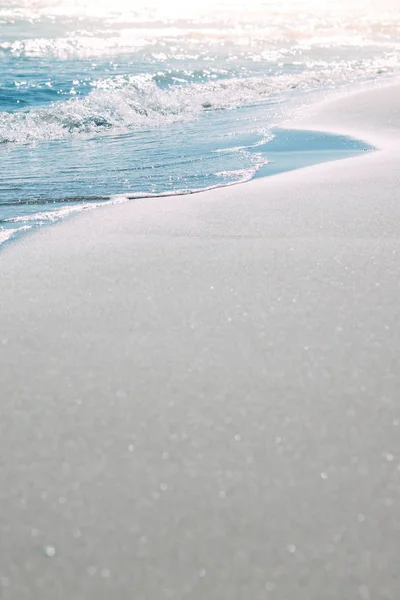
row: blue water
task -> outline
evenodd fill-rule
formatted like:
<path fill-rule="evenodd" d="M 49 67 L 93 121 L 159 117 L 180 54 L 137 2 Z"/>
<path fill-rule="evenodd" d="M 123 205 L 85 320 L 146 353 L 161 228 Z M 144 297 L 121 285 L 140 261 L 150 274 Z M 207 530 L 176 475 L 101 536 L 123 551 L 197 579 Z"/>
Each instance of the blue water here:
<path fill-rule="evenodd" d="M 368 14 L 356 2 L 352 10 L 318 12 L 304 0 L 293 0 L 293 10 L 281 9 L 267 0 L 256 0 L 246 12 L 235 0 L 209 3 L 192 9 L 181 3 L 137 3 L 133 10 L 117 0 L 89 1 L 15 0 L 0 2 L 0 244 L 17 233 L 106 202 L 151 194 L 182 193 L 236 183 L 325 160 L 339 158 L 367 150 L 366 145 L 349 138 L 284 131 L 276 126 L 305 109 L 307 105 L 341 86 L 352 86 L 364 81 L 394 75 L 398 70 L 400 52 L 399 13 L 391 9 L 383 20 L 381 12 Z"/>

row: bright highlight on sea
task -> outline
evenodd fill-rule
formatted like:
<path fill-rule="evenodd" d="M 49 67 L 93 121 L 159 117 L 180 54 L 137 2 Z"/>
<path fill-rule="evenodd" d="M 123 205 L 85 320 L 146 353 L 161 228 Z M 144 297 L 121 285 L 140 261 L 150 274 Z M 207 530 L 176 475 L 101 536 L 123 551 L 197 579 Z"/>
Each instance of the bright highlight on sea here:
<path fill-rule="evenodd" d="M 204 0 L 197 5 L 185 1 L 59 0 L 0 0 L 0 244 L 21 232 L 97 205 L 139 196 L 174 194 L 239 183 L 305 164 L 360 151 L 364 144 L 344 138 L 290 134 L 276 128 L 287 119 L 304 111 L 309 104 L 330 93 L 375 80 L 391 77 L 399 73 L 400 43 L 400 6 L 397 2 L 294 0 L 280 4 L 275 1 Z"/>

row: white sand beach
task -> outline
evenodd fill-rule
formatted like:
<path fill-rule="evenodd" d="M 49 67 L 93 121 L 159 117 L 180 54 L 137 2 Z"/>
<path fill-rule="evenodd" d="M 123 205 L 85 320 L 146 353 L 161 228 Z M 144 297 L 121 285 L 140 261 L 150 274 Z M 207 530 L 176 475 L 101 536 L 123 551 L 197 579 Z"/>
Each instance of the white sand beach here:
<path fill-rule="evenodd" d="M 0 597 L 6 600 L 158 600 L 190 598 L 196 600 L 398 600 L 400 588 L 399 558 L 400 496 L 400 210 L 400 85 L 389 85 L 325 103 L 295 126 L 350 134 L 377 146 L 378 151 L 343 161 L 327 163 L 238 186 L 188 196 L 138 200 L 93 211 L 27 236 L 4 249 L 0 256 L 1 303 L 0 324 L 0 549 Z"/>

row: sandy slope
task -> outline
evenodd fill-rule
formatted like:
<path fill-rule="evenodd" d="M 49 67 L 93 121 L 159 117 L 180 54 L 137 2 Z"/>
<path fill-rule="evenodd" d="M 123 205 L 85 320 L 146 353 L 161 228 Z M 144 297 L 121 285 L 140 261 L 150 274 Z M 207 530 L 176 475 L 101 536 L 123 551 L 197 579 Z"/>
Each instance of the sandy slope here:
<path fill-rule="evenodd" d="M 399 598 L 400 388 L 400 218 L 400 86 L 367 91 L 323 106 L 300 125 L 351 133 L 378 145 L 382 151 L 345 161 L 326 164 L 232 188 L 173 199 L 145 200 L 95 211 L 23 239 L 2 252 L 0 259 L 1 303 L 0 326 L 0 500 L 0 574 L 4 599 L 153 600 L 192 598 L 202 600 L 339 600 Z M 46 557 L 46 544 L 55 546 L 55 557 Z"/>

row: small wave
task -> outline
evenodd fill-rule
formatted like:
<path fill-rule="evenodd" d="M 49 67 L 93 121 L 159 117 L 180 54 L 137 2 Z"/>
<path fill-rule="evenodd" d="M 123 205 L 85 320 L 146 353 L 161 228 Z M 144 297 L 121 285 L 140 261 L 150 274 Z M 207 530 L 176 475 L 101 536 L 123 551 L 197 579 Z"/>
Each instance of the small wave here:
<path fill-rule="evenodd" d="M 270 162 L 266 159 L 262 157 L 255 165 L 254 164 L 251 168 L 217 172 L 215 176 L 232 180 L 200 188 L 184 189 L 180 189 L 155 193 L 141 192 L 120 196 L 126 199 L 130 200 L 152 198 L 160 198 L 191 195 L 222 188 L 229 187 L 248 182 L 252 179 L 260 168 Z"/>
<path fill-rule="evenodd" d="M 229 109 L 266 102 L 275 94 L 284 93 L 294 89 L 307 90 L 356 80 L 369 74 L 375 69 L 375 75 L 382 72 L 382 60 L 377 64 L 339 67 L 311 70 L 293 74 L 284 74 L 273 77 L 250 77 L 223 79 L 164 88 L 159 87 L 151 75 L 121 76 L 96 82 L 93 89 L 86 97 L 53 103 L 48 106 L 24 112 L 0 112 L 0 143 L 29 143 L 63 138 L 74 135 L 92 135 L 97 133 L 124 132 L 144 128 L 154 128 L 196 119 L 206 111 Z"/>
<path fill-rule="evenodd" d="M 127 195 L 120 195 L 112 197 L 108 200 L 101 202 L 86 201 L 73 206 L 68 206 L 47 211 L 36 212 L 32 214 L 16 216 L 5 220 L 2 222 L 11 223 L 31 223 L 38 224 L 53 223 L 69 216 L 73 214 L 101 207 L 106 205 L 115 204 L 127 201 Z"/>
<path fill-rule="evenodd" d="M 74 203 L 79 202 L 85 202 L 90 203 L 109 200 L 111 198 L 108 196 L 102 196 L 86 197 L 74 196 L 72 197 L 64 197 L 56 200 L 52 199 L 34 199 L 20 200 L 14 201 L 0 202 L 0 206 L 6 206 L 8 207 L 15 206 L 19 207 L 24 206 L 51 205 L 58 205 Z M 0 223 L 2 222 L 0 218 Z"/>
<path fill-rule="evenodd" d="M 256 148 L 264 145 L 268 142 L 273 140 L 275 138 L 275 134 L 270 131 L 264 133 L 263 137 L 257 142 L 248 146 L 236 146 L 224 148 L 219 148 L 213 151 L 213 153 L 218 154 L 235 154 L 239 152 L 246 152 L 250 148 Z"/>
<path fill-rule="evenodd" d="M 234 183 L 242 183 L 251 180 L 259 168 L 257 167 L 252 169 L 230 170 L 226 170 L 214 173 L 218 177 L 227 179 L 233 177 L 239 179 Z M 268 164 L 267 159 L 263 164 Z"/>
<path fill-rule="evenodd" d="M 73 206 L 68 206 L 47 211 L 43 211 L 4 219 L 0 222 L 8 226 L 6 227 L 0 227 L 0 246 L 19 233 L 38 227 L 49 224 L 53 224 L 75 214 L 78 214 L 84 211 L 97 209 L 101 207 L 124 203 L 131 200 L 136 200 L 150 198 L 163 198 L 177 196 L 189 195 L 235 185 L 246 182 L 252 179 L 259 168 L 268 161 L 261 157 L 259 161 L 249 169 L 245 169 L 217 173 L 216 175 L 222 178 L 229 178 L 232 180 L 221 183 L 201 188 L 189 189 L 180 189 L 155 193 L 145 192 L 140 192 L 133 194 L 120 194 L 112 196 L 108 200 L 101 202 L 94 202 L 89 199 Z"/>
<path fill-rule="evenodd" d="M 13 237 L 19 233 L 29 230 L 33 227 L 28 225 L 27 225 L 19 227 L 10 229 L 11 228 L 4 228 L 0 227 L 0 245 L 1 245 L 8 241 Z"/>
<path fill-rule="evenodd" d="M 5 226 L 0 226 L 0 246 L 2 245 L 18 234 L 42 226 L 55 223 L 75 214 L 109 205 L 113 205 L 129 201 L 126 195 L 116 195 L 103 202 L 93 202 L 90 198 L 86 201 L 73 206 L 68 206 L 47 211 L 36 212 L 32 214 L 21 215 L 1 220 Z"/>

